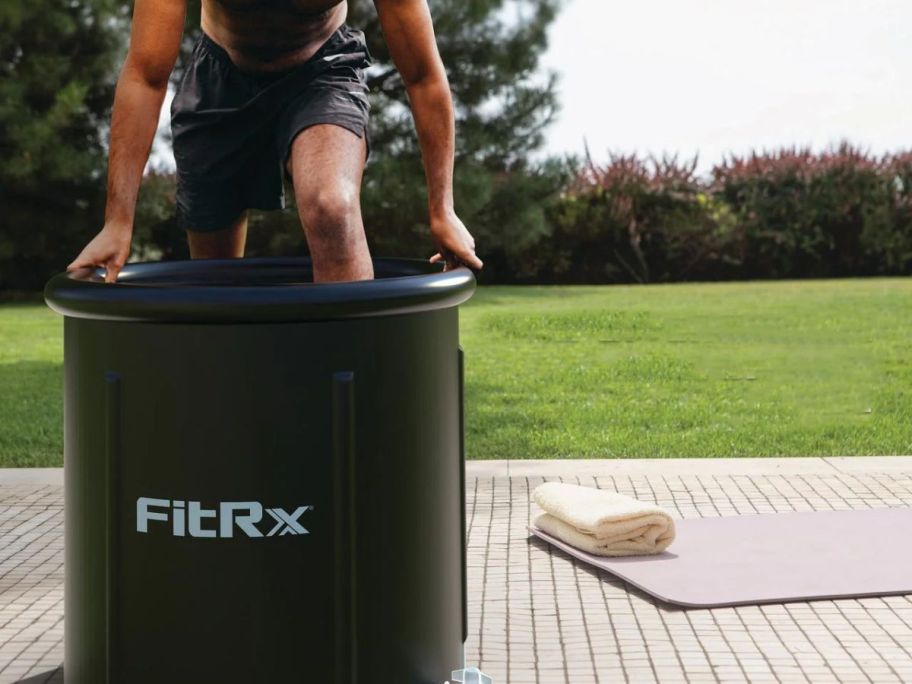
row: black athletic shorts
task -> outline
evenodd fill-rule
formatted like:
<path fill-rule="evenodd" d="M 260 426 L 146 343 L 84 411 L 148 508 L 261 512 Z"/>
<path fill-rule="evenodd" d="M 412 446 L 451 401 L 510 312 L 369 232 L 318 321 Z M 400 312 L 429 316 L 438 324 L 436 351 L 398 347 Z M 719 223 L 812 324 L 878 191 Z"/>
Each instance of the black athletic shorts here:
<path fill-rule="evenodd" d="M 280 73 L 259 75 L 241 72 L 231 61 L 225 50 L 204 34 L 198 39 L 171 106 L 173 146 L 177 167 L 177 217 L 180 226 L 192 231 L 211 231 L 229 227 L 245 208 L 278 209 L 285 207 L 283 182 L 286 162 L 295 135 L 315 123 L 340 125 L 366 140 L 369 111 L 365 70 L 371 64 L 363 33 L 343 24 L 308 61 Z"/>

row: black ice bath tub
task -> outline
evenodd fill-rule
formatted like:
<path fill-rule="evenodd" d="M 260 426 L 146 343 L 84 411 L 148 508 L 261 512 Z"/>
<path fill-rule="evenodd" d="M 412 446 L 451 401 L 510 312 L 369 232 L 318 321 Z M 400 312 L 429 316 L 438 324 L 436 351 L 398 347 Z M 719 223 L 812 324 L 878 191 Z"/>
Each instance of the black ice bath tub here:
<path fill-rule="evenodd" d="M 441 684 L 462 663 L 466 626 L 462 355 L 458 343 L 458 305 L 470 297 L 476 283 L 467 268 L 445 272 L 418 260 L 375 260 L 375 281 L 314 285 L 306 259 L 247 259 L 130 264 L 115 285 L 106 285 L 95 270 L 57 275 L 45 287 L 47 304 L 65 316 L 65 673 L 67 684 L 381 682 Z"/>

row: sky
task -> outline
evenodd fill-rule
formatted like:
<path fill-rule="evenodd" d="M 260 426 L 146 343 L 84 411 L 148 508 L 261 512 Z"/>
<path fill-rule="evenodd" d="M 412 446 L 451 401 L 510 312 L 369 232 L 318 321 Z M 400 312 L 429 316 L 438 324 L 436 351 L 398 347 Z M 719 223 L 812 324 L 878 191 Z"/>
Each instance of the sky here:
<path fill-rule="evenodd" d="M 542 63 L 560 74 L 560 117 L 547 132 L 547 152 L 582 152 L 586 142 L 594 159 L 606 159 L 609 151 L 661 155 L 700 156 L 699 170 L 706 171 L 727 154 L 786 145 L 807 145 L 819 150 L 846 138 L 876 153 L 912 148 L 912 1 L 898 0 L 569 0 L 551 29 L 549 49 Z"/>
<path fill-rule="evenodd" d="M 542 67 L 559 73 L 560 115 L 547 131 L 545 153 L 583 153 L 585 143 L 596 160 L 605 160 L 611 152 L 699 157 L 699 171 L 706 172 L 727 154 L 802 144 L 821 149 L 845 139 L 878 153 L 912 148 L 912 2 L 904 0 L 566 0 L 564 8 L 552 26 Z M 158 140 L 153 159 L 168 166 L 174 165 L 169 147 Z M 170 95 L 163 109 L 162 124 L 166 126 Z"/>

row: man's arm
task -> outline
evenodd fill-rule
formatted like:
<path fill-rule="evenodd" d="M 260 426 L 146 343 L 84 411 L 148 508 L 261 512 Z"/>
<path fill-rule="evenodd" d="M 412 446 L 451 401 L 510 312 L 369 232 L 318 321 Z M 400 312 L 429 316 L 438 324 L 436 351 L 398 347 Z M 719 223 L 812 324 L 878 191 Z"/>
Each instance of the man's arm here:
<path fill-rule="evenodd" d="M 144 167 L 148 159 L 169 77 L 177 58 L 183 29 L 186 0 L 136 0 L 133 15 L 130 47 L 117 84 L 113 105 L 108 165 L 107 198 L 104 227 L 69 266 L 68 270 L 89 266 L 106 268 L 106 282 L 113 282 L 129 256 L 136 201 Z"/>
<path fill-rule="evenodd" d="M 483 262 L 474 254 L 475 241 L 454 212 L 452 187 L 455 141 L 453 104 L 445 70 L 437 49 L 430 13 L 425 0 L 375 0 L 382 29 L 394 63 L 404 82 L 413 113 L 427 179 L 431 232 L 438 249 L 431 261 L 445 260 L 449 268 L 460 262 L 478 270 Z"/>

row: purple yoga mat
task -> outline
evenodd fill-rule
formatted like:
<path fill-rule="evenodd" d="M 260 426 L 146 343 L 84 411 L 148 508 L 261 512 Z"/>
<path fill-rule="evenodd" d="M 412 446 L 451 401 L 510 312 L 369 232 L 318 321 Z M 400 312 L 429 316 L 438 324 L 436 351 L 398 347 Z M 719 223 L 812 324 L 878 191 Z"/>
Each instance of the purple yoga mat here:
<path fill-rule="evenodd" d="M 912 508 L 879 509 L 746 515 L 676 520 L 676 540 L 665 552 L 656 555 L 613 558 L 592 555 L 569 546 L 537 528 L 529 528 L 533 534 L 583 562 L 601 568 L 665 602 L 688 607 L 713 607 L 854 597 L 912 594 Z"/>

